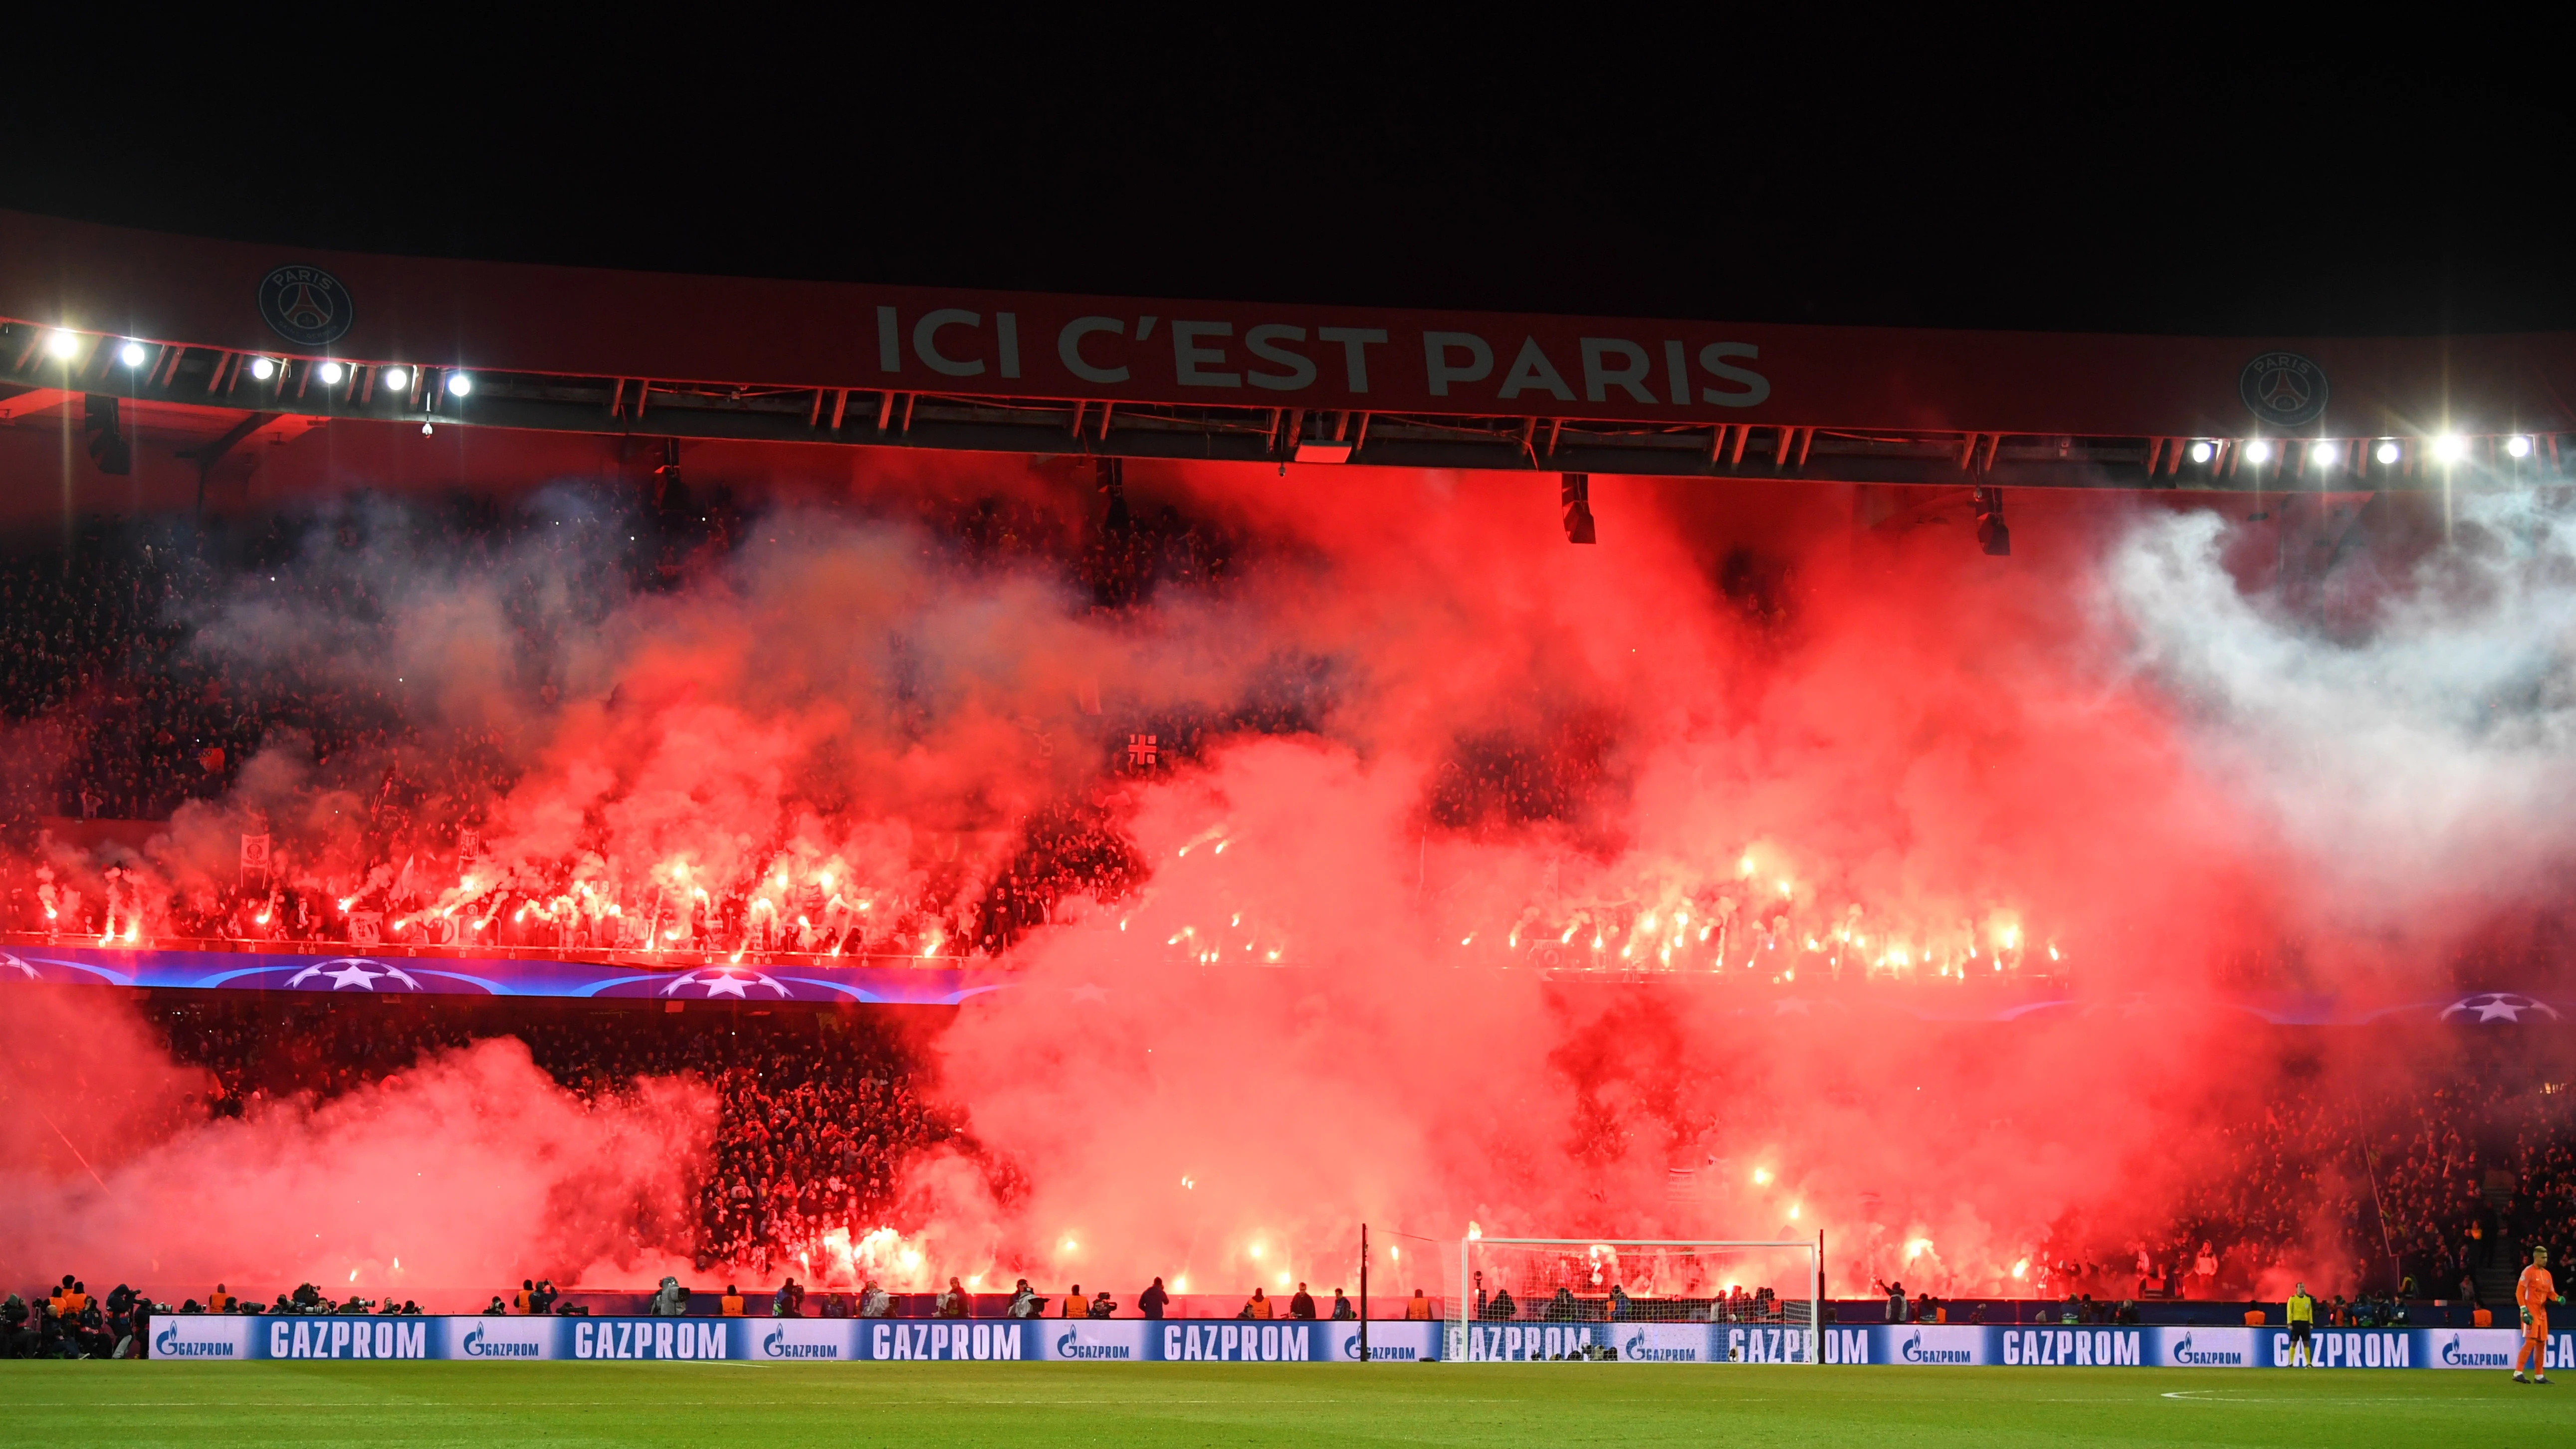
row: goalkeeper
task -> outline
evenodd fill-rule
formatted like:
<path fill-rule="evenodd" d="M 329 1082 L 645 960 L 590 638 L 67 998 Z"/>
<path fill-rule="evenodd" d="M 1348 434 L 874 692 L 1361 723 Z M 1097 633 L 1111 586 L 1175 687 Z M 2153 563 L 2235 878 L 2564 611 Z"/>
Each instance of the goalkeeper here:
<path fill-rule="evenodd" d="M 2546 1384 L 2545 1353 L 2548 1332 L 2547 1309 L 2551 1303 L 2564 1303 L 2563 1295 L 2558 1294 L 2548 1267 L 2548 1250 L 2544 1245 L 2532 1249 L 2531 1263 L 2520 1273 L 2515 1291 L 2523 1333 L 2523 1344 L 2516 1357 L 2513 1380 Z M 2524 1366 L 2527 1359 L 2532 1377 L 2526 1381 Z"/>

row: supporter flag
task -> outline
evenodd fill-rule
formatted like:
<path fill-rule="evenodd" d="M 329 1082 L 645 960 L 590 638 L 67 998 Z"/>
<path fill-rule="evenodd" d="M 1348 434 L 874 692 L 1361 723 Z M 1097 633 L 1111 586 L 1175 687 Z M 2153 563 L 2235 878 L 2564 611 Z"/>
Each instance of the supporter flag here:
<path fill-rule="evenodd" d="M 1157 736 L 1150 734 L 1130 734 L 1128 743 L 1127 753 L 1130 764 L 1138 768 L 1150 767 L 1156 763 L 1158 754 Z"/>
<path fill-rule="evenodd" d="M 243 834 L 240 838 L 239 868 L 242 878 L 246 880 L 254 876 L 264 877 L 269 873 L 271 862 L 271 837 L 267 832 L 256 834 Z"/>

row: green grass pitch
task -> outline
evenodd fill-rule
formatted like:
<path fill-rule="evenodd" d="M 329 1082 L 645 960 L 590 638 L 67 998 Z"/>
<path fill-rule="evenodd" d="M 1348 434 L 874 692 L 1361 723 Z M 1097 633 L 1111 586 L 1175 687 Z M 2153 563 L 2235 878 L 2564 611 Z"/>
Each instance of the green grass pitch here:
<path fill-rule="evenodd" d="M 2016 1369 L 1725 1367 L 1590 1365 L 980 1365 L 204 1364 L 0 1362 L 0 1419 L 20 1442 L 212 1449 L 235 1445 L 555 1446 L 630 1445 L 942 1449 L 946 1446 L 1293 1446 L 1310 1449 L 1389 1443 L 1465 1446 L 1650 1446 L 2143 1445 L 2538 1445 L 2576 1443 L 2576 1386 L 2511 1384 L 2503 1373 L 2140 1369 L 2058 1373 Z"/>

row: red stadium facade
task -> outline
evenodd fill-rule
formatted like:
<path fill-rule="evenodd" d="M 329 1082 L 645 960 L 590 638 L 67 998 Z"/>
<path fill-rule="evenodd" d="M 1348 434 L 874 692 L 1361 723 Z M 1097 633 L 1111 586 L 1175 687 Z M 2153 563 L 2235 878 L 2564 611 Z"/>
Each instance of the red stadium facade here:
<path fill-rule="evenodd" d="M 2402 489 L 2484 479 L 2557 477 L 2576 419 L 2564 389 L 2576 372 L 2576 333 L 2430 338 L 2206 338 L 1967 332 L 1509 315 L 1008 293 L 680 276 L 348 254 L 192 239 L 0 212 L 0 414 L 14 421 L 72 412 L 90 429 L 169 435 L 204 473 L 242 444 L 323 425 L 460 425 L 528 432 L 1132 457 L 2011 486 Z M 127 410 L 101 424 L 104 397 Z"/>

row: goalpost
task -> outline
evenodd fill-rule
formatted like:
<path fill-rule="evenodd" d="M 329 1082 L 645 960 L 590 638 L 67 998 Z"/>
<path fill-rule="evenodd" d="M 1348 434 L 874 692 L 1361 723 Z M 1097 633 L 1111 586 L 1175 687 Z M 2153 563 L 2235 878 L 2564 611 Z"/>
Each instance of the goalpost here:
<path fill-rule="evenodd" d="M 1822 1240 L 1650 1240 L 1579 1238 L 1497 1238 L 1478 1235 L 1460 1239 L 1454 1262 L 1443 1265 L 1446 1328 L 1443 1356 L 1452 1362 L 1606 1360 L 1637 1362 L 1742 1362 L 1821 1363 L 1817 1331 L 1822 1319 Z"/>

